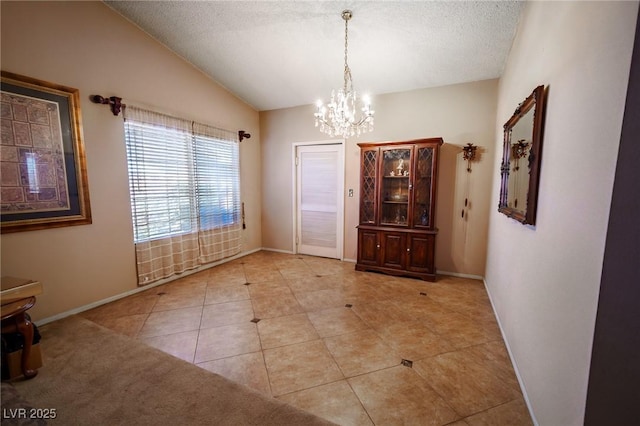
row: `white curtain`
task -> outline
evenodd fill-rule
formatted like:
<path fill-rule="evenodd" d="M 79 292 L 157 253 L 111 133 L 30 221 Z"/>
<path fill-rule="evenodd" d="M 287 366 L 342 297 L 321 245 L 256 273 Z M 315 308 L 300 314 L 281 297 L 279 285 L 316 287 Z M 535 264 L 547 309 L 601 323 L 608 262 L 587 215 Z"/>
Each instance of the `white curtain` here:
<path fill-rule="evenodd" d="M 196 268 L 200 266 L 199 257 L 198 235 L 197 234 L 186 234 L 141 242 L 135 244 L 138 279 L 138 285 L 144 285 L 149 284 L 155 281 Z"/>

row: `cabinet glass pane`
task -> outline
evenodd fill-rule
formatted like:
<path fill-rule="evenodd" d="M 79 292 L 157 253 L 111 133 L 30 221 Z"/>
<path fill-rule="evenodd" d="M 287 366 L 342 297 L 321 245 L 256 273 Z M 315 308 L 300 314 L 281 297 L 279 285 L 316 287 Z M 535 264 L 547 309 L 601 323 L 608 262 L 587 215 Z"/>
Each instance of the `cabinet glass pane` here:
<path fill-rule="evenodd" d="M 381 223 L 389 225 L 407 225 L 409 196 L 410 163 L 411 149 L 402 148 L 400 149 L 389 149 L 383 151 L 382 177 L 382 186 L 381 190 L 382 204 Z"/>
<path fill-rule="evenodd" d="M 417 150 L 417 157 L 414 184 L 414 194 L 415 198 L 414 207 L 414 224 L 418 226 L 431 226 L 432 221 L 431 214 L 431 183 L 433 167 L 433 147 L 424 147 Z"/>
<path fill-rule="evenodd" d="M 375 199 L 376 165 L 377 151 L 373 150 L 363 151 L 363 159 L 361 180 L 361 196 L 360 223 L 375 223 Z"/>

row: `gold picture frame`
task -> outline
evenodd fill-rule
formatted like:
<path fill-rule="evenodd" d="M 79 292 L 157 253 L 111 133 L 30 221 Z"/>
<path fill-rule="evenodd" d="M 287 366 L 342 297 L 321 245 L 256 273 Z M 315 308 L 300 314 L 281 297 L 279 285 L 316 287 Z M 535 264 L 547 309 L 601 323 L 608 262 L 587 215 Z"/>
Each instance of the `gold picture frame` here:
<path fill-rule="evenodd" d="M 8 72 L 1 71 L 1 151 L 0 162 L 1 172 L 0 203 L 1 233 L 7 233 L 88 224 L 92 222 L 91 215 L 85 153 L 79 103 L 79 90 L 72 88 Z"/>

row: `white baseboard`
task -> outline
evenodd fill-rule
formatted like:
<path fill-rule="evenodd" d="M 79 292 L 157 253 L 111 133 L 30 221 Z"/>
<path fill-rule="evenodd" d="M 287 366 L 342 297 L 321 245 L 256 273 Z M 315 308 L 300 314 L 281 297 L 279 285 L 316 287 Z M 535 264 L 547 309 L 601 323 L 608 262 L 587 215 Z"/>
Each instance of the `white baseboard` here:
<path fill-rule="evenodd" d="M 288 254 L 296 254 L 292 251 L 288 250 L 275 249 L 275 248 L 262 247 L 262 250 L 268 251 L 281 253 Z"/>
<path fill-rule="evenodd" d="M 484 281 L 484 277 L 479 275 L 468 274 L 453 272 L 436 270 L 436 274 L 452 276 L 464 278 L 475 279 Z"/>
<path fill-rule="evenodd" d="M 249 251 L 243 252 L 231 257 L 196 268 L 186 271 L 181 274 L 157 281 L 151 284 L 143 286 L 103 299 L 93 302 L 89 304 L 42 319 L 37 321 L 37 325 L 39 326 L 76 314 L 92 309 L 105 304 L 109 303 L 170 282 L 202 271 L 254 253 L 261 250 L 261 248 L 257 248 Z"/>
<path fill-rule="evenodd" d="M 489 297 L 491 305 L 499 327 L 501 334 L 509 355 L 513 368 L 530 415 L 533 423 L 536 426 L 540 426 L 536 419 L 523 381 L 519 371 L 516 363 L 515 363 L 513 354 L 510 347 L 501 322 L 498 314 L 495 307 L 489 288 L 487 284 L 486 279 L 483 278 L 484 287 Z"/>
<path fill-rule="evenodd" d="M 262 250 L 268 251 L 281 253 L 288 254 L 296 254 L 295 252 L 287 250 L 276 249 L 272 248 L 263 247 Z M 356 260 L 354 259 L 342 258 L 344 259 L 336 259 L 346 262 L 352 263 L 356 263 Z"/>

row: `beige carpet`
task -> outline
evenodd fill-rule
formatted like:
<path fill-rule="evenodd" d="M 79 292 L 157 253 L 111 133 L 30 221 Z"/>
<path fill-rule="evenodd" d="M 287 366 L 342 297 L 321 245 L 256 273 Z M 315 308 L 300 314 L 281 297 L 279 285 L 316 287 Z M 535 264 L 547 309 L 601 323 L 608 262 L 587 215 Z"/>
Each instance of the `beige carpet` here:
<path fill-rule="evenodd" d="M 118 335 L 87 320 L 74 316 L 41 327 L 43 360 L 38 376 L 31 380 L 14 382 L 15 389 L 35 408 L 56 408 L 56 420 L 48 420 L 48 424 L 81 425 L 178 425 L 327 425 L 331 423 L 266 396 L 150 347 L 133 339 Z"/>

